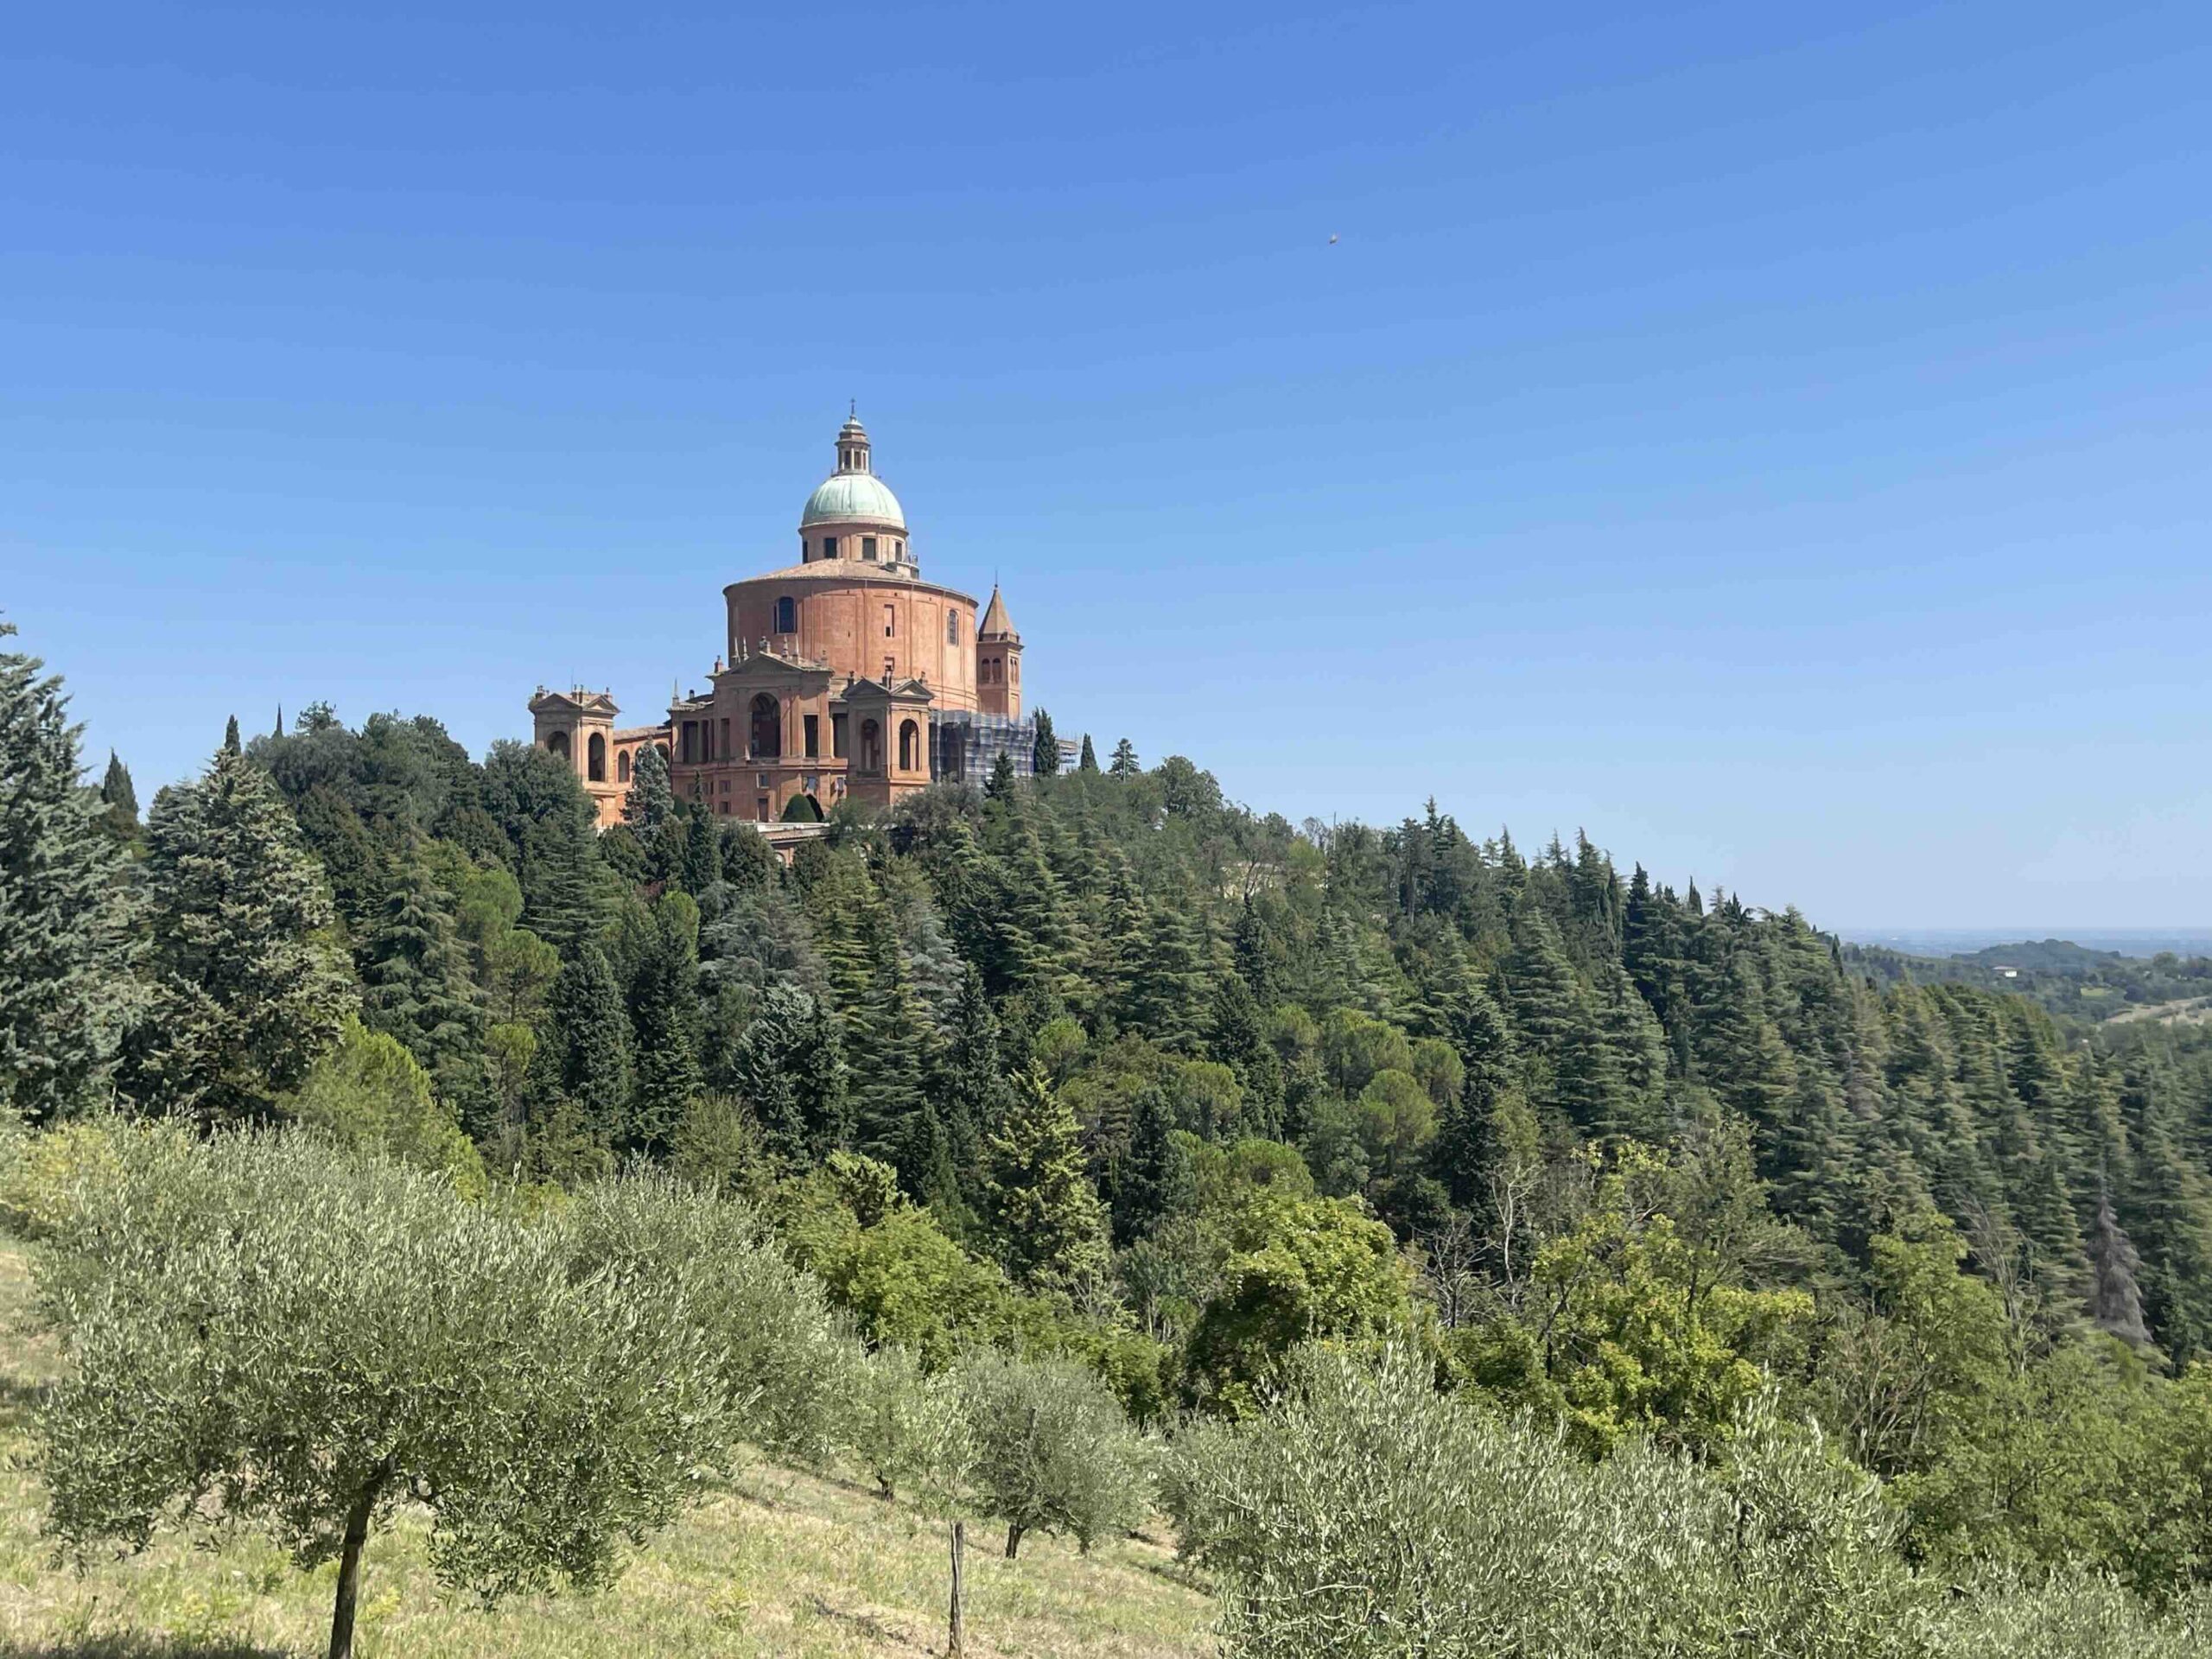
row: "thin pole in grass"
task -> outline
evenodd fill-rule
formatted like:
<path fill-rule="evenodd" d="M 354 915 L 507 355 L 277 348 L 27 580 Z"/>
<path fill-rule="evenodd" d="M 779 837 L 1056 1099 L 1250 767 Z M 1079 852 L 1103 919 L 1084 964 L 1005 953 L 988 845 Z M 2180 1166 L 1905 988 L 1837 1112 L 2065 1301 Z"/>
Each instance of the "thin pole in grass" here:
<path fill-rule="evenodd" d="M 951 1573 L 947 1659 L 960 1659 L 963 1653 L 963 1611 L 964 1524 L 957 1518 L 950 1523 L 950 1561 Z"/>

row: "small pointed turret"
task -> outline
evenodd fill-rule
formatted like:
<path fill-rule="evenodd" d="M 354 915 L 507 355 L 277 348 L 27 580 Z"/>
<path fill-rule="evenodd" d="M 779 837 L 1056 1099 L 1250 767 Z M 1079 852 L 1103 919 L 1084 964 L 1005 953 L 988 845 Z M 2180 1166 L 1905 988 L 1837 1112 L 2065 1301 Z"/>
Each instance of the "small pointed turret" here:
<path fill-rule="evenodd" d="M 1020 639 L 1011 622 L 1009 614 L 998 586 L 995 583 L 992 594 L 979 626 L 979 639 Z"/>

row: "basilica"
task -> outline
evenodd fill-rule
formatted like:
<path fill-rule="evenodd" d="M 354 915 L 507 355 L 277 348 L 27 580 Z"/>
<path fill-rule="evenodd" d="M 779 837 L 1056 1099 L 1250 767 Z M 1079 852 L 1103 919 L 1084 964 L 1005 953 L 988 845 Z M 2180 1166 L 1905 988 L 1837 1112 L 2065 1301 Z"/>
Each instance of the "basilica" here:
<path fill-rule="evenodd" d="M 1022 644 L 996 587 L 984 608 L 970 595 L 924 580 L 901 503 L 874 470 L 869 437 L 855 414 L 836 435 L 836 468 L 808 498 L 798 524 L 798 562 L 725 587 L 726 649 L 706 677 L 707 686 L 674 697 L 663 723 L 623 728 L 609 692 L 540 688 L 530 703 L 535 742 L 572 765 L 605 826 L 620 821 L 639 750 L 648 743 L 662 748 L 677 794 L 720 815 L 765 823 L 814 820 L 846 798 L 884 806 L 937 780 L 976 780 L 1005 753 L 1022 774 L 1032 770 L 1033 728 L 1022 715 Z"/>

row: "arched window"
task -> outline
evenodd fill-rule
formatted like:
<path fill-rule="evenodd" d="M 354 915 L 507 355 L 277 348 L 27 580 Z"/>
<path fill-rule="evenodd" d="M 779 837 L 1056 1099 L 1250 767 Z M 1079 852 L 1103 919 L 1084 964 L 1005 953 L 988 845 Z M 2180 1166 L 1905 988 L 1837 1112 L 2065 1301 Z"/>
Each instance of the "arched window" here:
<path fill-rule="evenodd" d="M 588 779 L 593 782 L 604 782 L 607 779 L 607 746 L 604 735 L 594 731 L 589 737 L 588 746 Z"/>
<path fill-rule="evenodd" d="M 617 779 L 620 783 L 626 785 L 632 780 L 632 759 L 629 752 L 624 751 L 617 758 Z"/>
<path fill-rule="evenodd" d="M 569 735 L 566 732 L 556 731 L 547 736 L 545 746 L 548 751 L 566 760 L 572 758 Z"/>
<path fill-rule="evenodd" d="M 899 736 L 899 767 L 903 772 L 912 772 L 918 765 L 919 731 L 917 722 L 910 719 L 901 723 Z"/>
<path fill-rule="evenodd" d="M 776 600 L 774 632 L 787 635 L 797 632 L 797 601 L 789 595 Z"/>
<path fill-rule="evenodd" d="M 865 772 L 879 772 L 882 768 L 882 733 L 879 724 L 874 719 L 867 719 L 861 724 L 860 734 L 859 768 Z"/>
<path fill-rule="evenodd" d="M 781 753 L 781 723 L 779 704 L 775 697 L 762 692 L 752 701 L 750 725 L 750 756 L 754 759 L 779 759 Z"/>
<path fill-rule="evenodd" d="M 957 611 L 948 611 L 946 620 L 946 642 L 948 645 L 957 646 L 959 643 L 959 616 Z"/>

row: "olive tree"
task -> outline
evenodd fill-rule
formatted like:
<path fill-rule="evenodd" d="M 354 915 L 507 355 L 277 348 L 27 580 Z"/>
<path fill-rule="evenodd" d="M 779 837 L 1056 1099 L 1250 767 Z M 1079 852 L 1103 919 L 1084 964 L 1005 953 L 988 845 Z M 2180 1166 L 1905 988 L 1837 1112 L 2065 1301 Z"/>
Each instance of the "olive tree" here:
<path fill-rule="evenodd" d="M 1148 1448 L 1132 1430 L 1109 1387 L 1095 1370 L 1061 1357 L 1031 1361 L 984 1350 L 963 1361 L 958 1376 L 971 1440 L 970 1494 L 982 1512 L 1007 1524 L 1006 1557 L 1014 1559 L 1023 1535 L 1031 1531 L 1071 1534 L 1086 1552 L 1096 1538 L 1141 1520 L 1149 1500 Z"/>
<path fill-rule="evenodd" d="M 851 1407 L 846 1437 L 849 1448 L 887 1501 L 903 1496 L 933 1510 L 950 1507 L 962 1490 L 974 1453 L 957 1375 L 927 1372 L 912 1348 L 887 1344 L 867 1357 L 853 1374 Z"/>
<path fill-rule="evenodd" d="M 463 1198 L 442 1175 L 345 1153 L 299 1131 L 226 1135 L 201 1142 L 169 1126 L 115 1131 L 114 1158 L 79 1160 L 76 1189 L 53 1204 L 40 1306 L 73 1363 L 41 1414 L 41 1465 L 51 1493 L 48 1531 L 81 1553 L 104 1540 L 142 1548 L 160 1527 L 206 1517 L 265 1529 L 304 1567 L 339 1561 L 329 1654 L 350 1655 L 364 1541 L 397 1504 L 428 1510 L 432 1560 L 442 1581 L 491 1600 L 523 1589 L 595 1586 L 618 1573 L 622 1550 L 668 1522 L 694 1484 L 718 1468 L 765 1396 L 760 1361 L 737 1322 L 793 1290 L 779 1256 L 726 1227 L 718 1255 L 692 1250 L 706 1224 L 664 1203 L 667 1192 L 619 1185 L 536 1220 Z"/>

